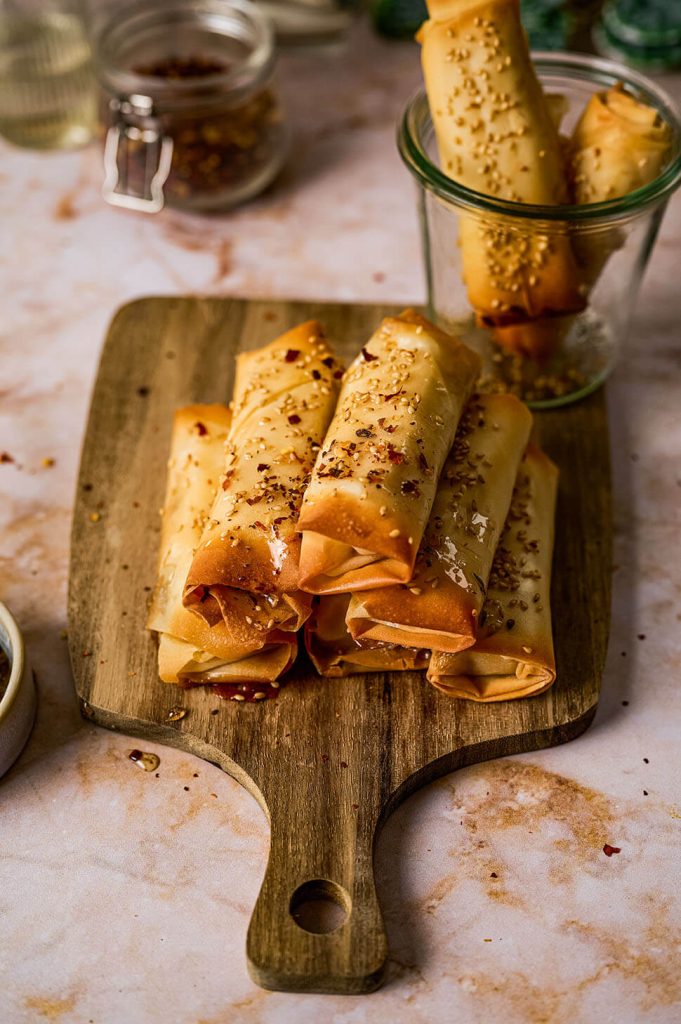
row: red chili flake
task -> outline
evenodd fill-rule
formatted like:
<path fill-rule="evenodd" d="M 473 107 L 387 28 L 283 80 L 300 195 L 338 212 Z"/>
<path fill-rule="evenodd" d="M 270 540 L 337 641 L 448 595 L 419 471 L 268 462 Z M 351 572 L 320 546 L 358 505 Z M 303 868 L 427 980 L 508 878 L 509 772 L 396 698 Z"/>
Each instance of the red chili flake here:
<path fill-rule="evenodd" d="M 323 359 L 322 358 L 322 363 L 328 368 L 332 368 L 334 364 L 334 359 L 330 356 Z"/>
<path fill-rule="evenodd" d="M 353 809 L 357 809 L 359 808 L 359 804 L 355 803 L 354 803 L 351 805 Z"/>
<path fill-rule="evenodd" d="M 146 397 L 150 392 L 150 388 L 147 386 L 142 386 L 137 388 L 137 394 L 142 397 Z"/>
<path fill-rule="evenodd" d="M 343 376 L 343 370 L 338 370 L 334 372 L 333 377 L 338 380 L 342 378 Z"/>
<path fill-rule="evenodd" d="M 316 369 L 311 370 L 313 379 L 317 380 L 321 379 L 321 372 Z"/>
<path fill-rule="evenodd" d="M 391 463 L 395 465 L 401 465 L 405 460 L 405 455 L 392 447 L 388 447 L 388 456 Z"/>
<path fill-rule="evenodd" d="M 262 495 L 258 495 L 258 496 L 246 498 L 246 502 L 251 506 L 252 506 L 258 503 L 262 500 Z"/>
<path fill-rule="evenodd" d="M 340 767 L 342 768 L 346 768 L 348 767 L 348 763 L 345 761 L 341 761 L 340 763 Z"/>
<path fill-rule="evenodd" d="M 425 472 L 429 469 L 428 463 L 423 453 L 419 453 L 418 460 L 420 468 Z"/>
<path fill-rule="evenodd" d="M 257 470 L 258 472 L 262 472 L 268 469 L 269 469 L 269 465 L 265 463 L 259 463 L 257 466 Z"/>
<path fill-rule="evenodd" d="M 364 438 L 370 438 L 374 436 L 371 430 L 367 428 L 361 428 L 355 431 L 356 436 Z"/>
<path fill-rule="evenodd" d="M 329 755 L 327 754 L 322 754 L 321 757 L 321 759 L 323 763 L 327 763 L 329 760 Z"/>
<path fill-rule="evenodd" d="M 365 361 L 369 362 L 377 360 L 378 356 L 371 354 L 364 346 L 361 350 L 361 353 Z"/>
<path fill-rule="evenodd" d="M 0 455 L 0 463 L 14 463 L 14 459 L 8 452 L 4 451 Z"/>
<path fill-rule="evenodd" d="M 418 490 L 416 482 L 409 480 L 404 480 L 401 485 L 401 490 L 402 494 L 407 495 L 414 494 L 418 494 Z"/>
<path fill-rule="evenodd" d="M 603 847 L 603 852 L 607 857 L 611 857 L 614 854 L 618 854 L 621 852 L 621 848 L 612 846 L 606 843 Z"/>
<path fill-rule="evenodd" d="M 290 363 L 296 361 L 296 360 L 300 354 L 300 350 L 294 349 L 288 349 L 285 355 L 285 362 Z"/>
<path fill-rule="evenodd" d="M 384 395 L 383 400 L 387 402 L 392 399 L 398 397 L 404 393 L 402 389 L 400 391 L 393 393 Z"/>
<path fill-rule="evenodd" d="M 491 878 L 498 878 L 498 876 L 496 872 L 492 872 L 490 875 Z"/>
<path fill-rule="evenodd" d="M 299 415 L 295 414 L 288 415 L 288 422 L 292 425 L 296 425 L 300 423 L 301 419 Z"/>
<path fill-rule="evenodd" d="M 221 486 L 224 491 L 227 491 L 229 488 L 230 482 L 233 475 L 233 470 L 229 470 L 226 474 Z"/>
<path fill-rule="evenodd" d="M 511 618 L 509 618 L 506 622 L 506 626 L 507 630 L 512 630 L 515 624 L 515 620 Z"/>
<path fill-rule="evenodd" d="M 199 436 L 205 436 L 208 432 L 206 426 L 202 422 L 198 421 L 194 424 L 194 428 L 197 432 Z"/>
<path fill-rule="evenodd" d="M 82 653 L 82 657 L 85 658 L 92 656 L 92 652 L 88 650 L 84 650 Z"/>
<path fill-rule="evenodd" d="M 255 520 L 253 526 L 261 530 L 262 531 L 266 532 L 266 526 L 260 521 Z"/>

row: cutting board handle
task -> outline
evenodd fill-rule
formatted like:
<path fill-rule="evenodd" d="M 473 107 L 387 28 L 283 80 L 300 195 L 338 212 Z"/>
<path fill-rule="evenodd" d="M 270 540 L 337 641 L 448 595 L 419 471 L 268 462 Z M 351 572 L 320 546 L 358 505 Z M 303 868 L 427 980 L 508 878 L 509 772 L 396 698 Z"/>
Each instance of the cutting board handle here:
<path fill-rule="evenodd" d="M 355 806 L 350 814 L 326 806 L 324 815 L 310 816 L 311 808 L 298 805 L 294 822 L 287 813 L 271 816 L 271 848 L 264 881 L 250 922 L 247 941 L 247 956 L 251 978 L 263 988 L 283 991 L 349 994 L 374 991 L 382 983 L 387 957 L 387 942 L 373 877 L 373 839 L 375 824 Z"/>

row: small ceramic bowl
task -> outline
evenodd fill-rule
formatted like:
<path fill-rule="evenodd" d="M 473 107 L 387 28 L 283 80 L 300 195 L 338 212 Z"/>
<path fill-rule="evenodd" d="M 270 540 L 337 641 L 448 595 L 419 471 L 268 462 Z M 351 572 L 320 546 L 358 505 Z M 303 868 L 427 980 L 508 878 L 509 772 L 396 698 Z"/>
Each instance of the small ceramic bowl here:
<path fill-rule="evenodd" d="M 0 645 L 7 656 L 10 666 L 9 678 L 4 694 L 0 700 L 0 777 L 8 770 L 20 754 L 30 735 L 36 713 L 36 691 L 32 672 L 26 656 L 23 639 L 16 622 L 5 605 L 0 602 Z"/>

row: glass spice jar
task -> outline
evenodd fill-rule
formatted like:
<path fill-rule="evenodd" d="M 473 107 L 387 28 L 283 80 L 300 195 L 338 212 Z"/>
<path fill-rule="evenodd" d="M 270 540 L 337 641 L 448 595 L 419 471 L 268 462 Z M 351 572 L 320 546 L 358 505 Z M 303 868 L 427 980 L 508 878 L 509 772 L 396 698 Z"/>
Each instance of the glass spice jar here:
<path fill-rule="evenodd" d="M 273 81 L 274 56 L 273 37 L 268 20 L 251 0 L 145 0 L 120 9 L 99 27 L 94 43 L 99 76 L 108 102 L 103 195 L 109 203 L 147 212 L 158 212 L 165 204 L 186 210 L 207 211 L 226 209 L 253 197 L 269 185 L 281 169 L 288 151 L 289 133 Z"/>

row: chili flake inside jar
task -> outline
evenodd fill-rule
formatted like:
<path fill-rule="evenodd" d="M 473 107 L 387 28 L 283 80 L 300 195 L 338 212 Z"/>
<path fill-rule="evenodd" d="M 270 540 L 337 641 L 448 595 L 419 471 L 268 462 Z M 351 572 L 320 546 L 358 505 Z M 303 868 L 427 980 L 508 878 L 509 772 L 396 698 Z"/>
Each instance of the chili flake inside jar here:
<path fill-rule="evenodd" d="M 149 0 L 141 5 L 145 18 L 132 13 L 106 25 L 100 34 L 97 47 L 100 75 L 110 98 L 110 123 L 106 152 L 108 190 L 104 193 L 110 201 L 138 209 L 159 210 L 164 201 L 176 207 L 198 210 L 220 210 L 252 198 L 270 184 L 283 165 L 288 149 L 288 131 L 273 83 L 274 52 L 271 31 L 263 13 L 249 0 L 208 0 L 169 4 Z"/>

